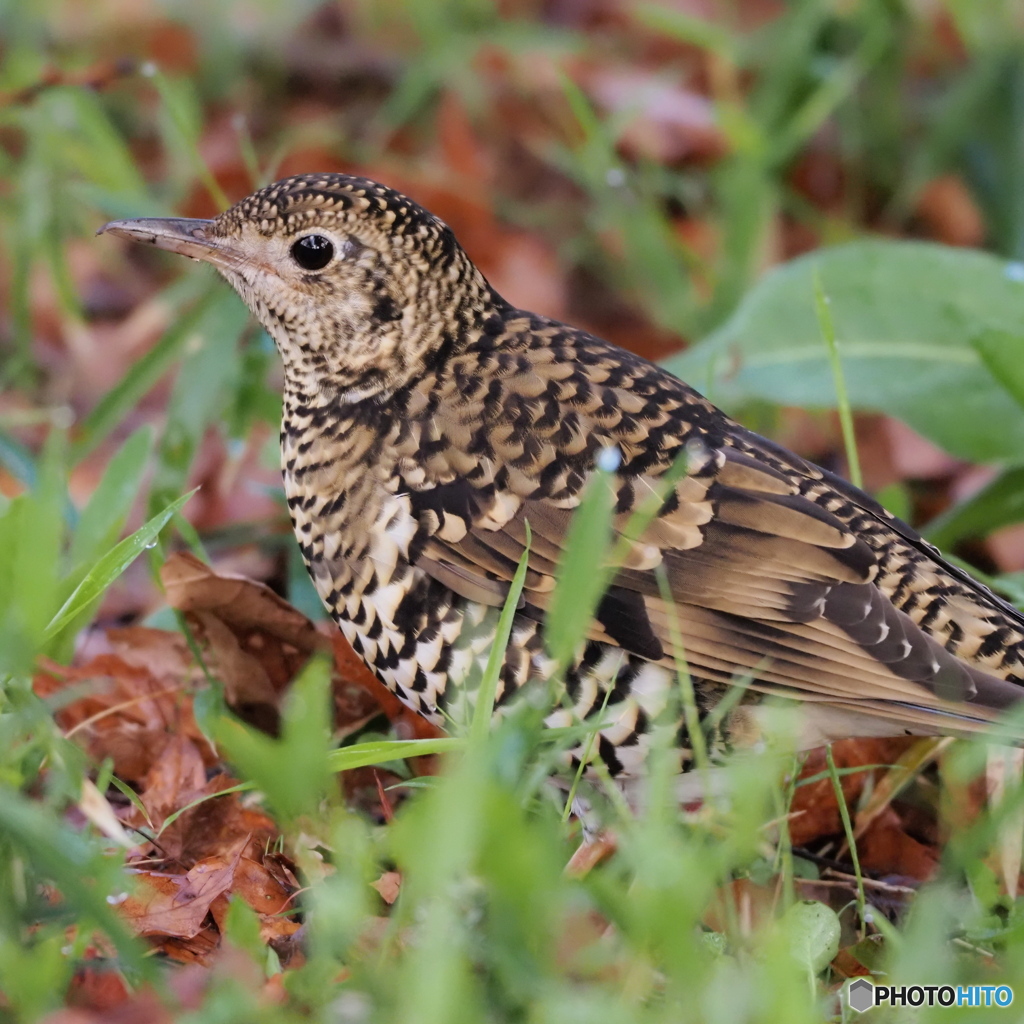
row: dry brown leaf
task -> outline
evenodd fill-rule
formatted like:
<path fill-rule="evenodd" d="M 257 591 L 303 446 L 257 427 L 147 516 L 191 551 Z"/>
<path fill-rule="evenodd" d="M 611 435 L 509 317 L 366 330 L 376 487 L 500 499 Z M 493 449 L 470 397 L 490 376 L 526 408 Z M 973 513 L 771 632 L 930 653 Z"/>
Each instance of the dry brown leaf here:
<path fill-rule="evenodd" d="M 220 946 L 220 933 L 212 926 L 207 926 L 194 936 L 188 938 L 169 936 L 154 943 L 156 949 L 170 960 L 183 964 L 206 968 L 212 966 L 216 954 Z"/>
<path fill-rule="evenodd" d="M 214 900 L 232 887 L 234 875 L 250 837 L 244 837 L 229 854 L 209 857 L 196 863 L 185 875 L 172 876 L 153 872 L 139 873 L 137 887 L 118 908 L 139 935 L 178 937 L 188 939 L 198 935 Z"/>
<path fill-rule="evenodd" d="M 161 578 L 169 605 L 185 613 L 209 648 L 213 670 L 224 684 L 226 697 L 231 707 L 266 704 L 276 712 L 279 696 L 312 654 L 328 646 L 310 620 L 263 584 L 243 577 L 219 574 L 189 552 L 178 552 L 170 556 L 161 569 Z"/>
<path fill-rule="evenodd" d="M 892 875 L 924 881 L 932 876 L 938 863 L 937 853 L 907 834 L 894 808 L 889 807 L 876 818 L 857 842 L 857 846 L 862 869 L 884 876 Z"/>
<path fill-rule="evenodd" d="M 277 732 L 280 699 L 297 673 L 315 652 L 333 650 L 335 657 L 335 727 L 343 735 L 361 727 L 382 709 L 380 701 L 388 692 L 362 664 L 332 623 L 321 633 L 314 623 L 265 585 L 245 577 L 215 571 L 189 553 L 176 553 L 168 559 L 160 573 L 171 605 L 184 612 L 206 652 L 211 670 L 224 682 L 226 701 L 243 719 L 272 734 Z M 395 715 L 410 714 L 393 697 L 391 704 Z"/>
<path fill-rule="evenodd" d="M 401 882 L 401 873 L 394 871 L 386 871 L 378 879 L 371 883 L 372 887 L 377 891 L 385 902 L 390 905 L 396 901 L 400 892 Z"/>
<path fill-rule="evenodd" d="M 69 1006 L 98 1011 L 109 1011 L 125 1002 L 129 995 L 130 990 L 122 973 L 110 964 L 99 961 L 88 960 L 76 970 L 66 996 L 66 1001 Z"/>
<path fill-rule="evenodd" d="M 594 867 L 614 854 L 617 848 L 617 840 L 615 834 L 609 831 L 600 833 L 592 839 L 581 843 L 568 862 L 565 869 L 566 873 L 572 877 L 582 877 L 589 873 Z"/>
<path fill-rule="evenodd" d="M 647 158 L 663 164 L 672 164 L 687 160 L 715 160 L 727 151 L 726 139 L 718 125 L 714 105 L 709 98 L 670 79 L 635 67 L 609 68 L 603 64 L 586 75 L 586 86 L 600 107 L 615 117 L 627 117 L 628 121 L 619 139 L 619 145 L 629 158 Z"/>
<path fill-rule="evenodd" d="M 263 851 L 277 840 L 278 830 L 273 820 L 260 808 L 247 806 L 238 792 L 221 794 L 236 784 L 236 780 L 226 774 L 218 774 L 209 780 L 196 795 L 182 802 L 181 807 L 203 796 L 210 797 L 179 816 L 159 837 L 159 852 L 165 857 L 189 865 L 214 854 L 223 854 L 234 847 L 243 836 L 250 836 L 250 852 Z"/>
<path fill-rule="evenodd" d="M 69 667 L 46 664 L 34 679 L 35 693 L 45 699 L 71 687 L 84 694 L 59 708 L 55 717 L 68 736 L 73 736 L 85 746 L 95 762 L 111 757 L 116 775 L 123 780 L 140 781 L 151 770 L 171 731 L 202 741 L 182 692 L 191 678 L 184 658 L 178 663 L 176 672 L 170 672 L 173 644 L 163 644 L 166 674 L 157 677 L 144 665 L 145 657 L 139 657 L 137 664 L 116 653 L 101 653 L 81 666 Z M 202 755 L 212 763 L 212 753 L 207 746 Z M 139 631 L 151 635 L 160 631 Z"/>
<path fill-rule="evenodd" d="M 205 765 L 199 749 L 186 735 L 175 734 L 169 737 L 151 767 L 143 783 L 141 799 L 153 824 L 159 827 L 168 816 L 201 795 L 206 784 Z"/>
<path fill-rule="evenodd" d="M 843 826 L 831 778 L 826 778 L 797 788 L 790 808 L 794 814 L 789 827 L 792 844 L 799 847 L 824 836 L 836 835 L 842 832 Z M 893 765 L 905 749 L 913 743 L 913 739 L 894 738 L 890 739 L 857 739 L 840 741 L 833 744 L 833 754 L 837 769 L 876 764 Z M 841 776 L 842 789 L 852 816 L 870 773 L 865 771 Z M 823 749 L 810 752 L 801 775 L 805 777 L 818 774 L 827 768 Z"/>
<path fill-rule="evenodd" d="M 235 874 L 233 892 L 242 898 L 255 910 L 263 915 L 274 915 L 282 913 L 290 907 L 295 890 L 286 888 L 270 874 L 263 861 L 244 856 L 240 861 Z"/>
<path fill-rule="evenodd" d="M 979 247 L 984 244 L 987 233 L 984 216 L 973 195 L 961 178 L 952 174 L 945 174 L 934 179 L 926 185 L 919 195 L 915 211 L 927 228 L 931 237 L 948 245 L 956 246 Z"/>

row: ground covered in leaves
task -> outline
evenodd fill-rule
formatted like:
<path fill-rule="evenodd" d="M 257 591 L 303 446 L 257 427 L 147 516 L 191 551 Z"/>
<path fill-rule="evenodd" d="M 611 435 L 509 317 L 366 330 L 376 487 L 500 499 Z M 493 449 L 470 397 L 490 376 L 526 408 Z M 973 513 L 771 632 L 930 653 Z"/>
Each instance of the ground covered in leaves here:
<path fill-rule="evenodd" d="M 576 853 L 582 832 L 546 779 L 556 758 L 528 711 L 501 726 L 488 742 L 441 738 L 370 678 L 321 611 L 292 540 L 276 470 L 280 372 L 272 344 L 212 273 L 92 235 L 110 217 L 170 214 L 207 217 L 276 176 L 319 169 L 365 174 L 403 189 L 447 221 L 498 290 L 518 305 L 570 321 L 673 368 L 749 424 L 864 486 L 1012 598 L 1024 596 L 1024 336 L 1021 88 L 1024 83 L 1024 27 L 1013 4 L 882 0 L 647 4 L 607 0 L 171 4 L 49 1 L 3 9 L 0 41 L 0 1020 L 24 1022 L 293 1020 L 398 1021 L 794 1021 L 849 1017 L 838 993 L 851 976 L 928 983 L 1024 981 L 1024 925 L 1018 905 L 1023 803 L 1018 755 L 941 740 L 852 740 L 795 762 L 776 752 L 734 767 L 732 801 L 667 811 L 653 766 L 649 813 L 637 818 L 611 793 L 595 795 L 615 838 Z"/>

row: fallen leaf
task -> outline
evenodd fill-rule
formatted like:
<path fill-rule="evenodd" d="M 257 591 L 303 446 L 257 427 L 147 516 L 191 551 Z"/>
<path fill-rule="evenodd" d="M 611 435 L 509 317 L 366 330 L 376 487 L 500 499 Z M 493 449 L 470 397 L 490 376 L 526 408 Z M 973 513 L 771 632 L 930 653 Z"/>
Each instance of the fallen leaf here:
<path fill-rule="evenodd" d="M 831 778 L 825 777 L 815 782 L 797 787 L 791 807 L 790 836 L 794 846 L 801 847 L 821 837 L 841 834 L 843 826 Z M 910 738 L 856 739 L 840 741 L 833 744 L 833 756 L 837 769 L 852 768 L 864 765 L 892 765 L 914 740 Z M 852 817 L 871 772 L 864 771 L 840 776 L 843 793 Z M 804 778 L 823 772 L 826 768 L 824 749 L 811 751 L 801 773 Z"/>
<path fill-rule="evenodd" d="M 664 164 L 674 164 L 686 160 L 715 160 L 727 152 L 726 139 L 718 125 L 714 105 L 708 97 L 685 87 L 672 77 L 657 75 L 643 69 L 622 67 L 616 69 L 603 65 L 586 75 L 586 87 L 599 106 L 615 118 L 625 119 L 626 123 L 619 137 L 619 145 L 629 158 L 645 158 Z"/>
<path fill-rule="evenodd" d="M 401 873 L 394 871 L 386 871 L 378 879 L 371 883 L 372 887 L 377 891 L 385 902 L 390 905 L 396 901 L 400 892 L 401 882 Z"/>
<path fill-rule="evenodd" d="M 83 1008 L 96 1011 L 110 1011 L 124 1003 L 128 999 L 130 990 L 124 976 L 113 964 L 89 960 L 76 970 L 67 992 L 66 1001 L 69 1006 Z"/>
<path fill-rule="evenodd" d="M 951 246 L 982 247 L 987 235 L 985 218 L 971 191 L 959 176 L 952 174 L 944 174 L 930 181 L 919 194 L 915 210 L 932 238 Z"/>
<path fill-rule="evenodd" d="M 185 735 L 175 734 L 169 737 L 151 767 L 144 781 L 140 796 L 152 822 L 159 827 L 167 817 L 203 793 L 206 782 L 205 765 L 199 749 L 195 743 Z"/>
<path fill-rule="evenodd" d="M 862 869 L 883 876 L 892 875 L 924 882 L 933 875 L 938 862 L 938 853 L 907 834 L 898 815 L 893 808 L 889 807 L 875 819 L 865 833 L 856 842 Z"/>
<path fill-rule="evenodd" d="M 263 584 L 243 577 L 217 573 L 189 552 L 177 552 L 169 557 L 161 569 L 161 578 L 169 605 L 185 613 L 209 649 L 213 670 L 224 684 L 226 700 L 234 708 L 265 704 L 276 716 L 279 697 L 313 652 L 326 649 L 327 643 L 310 620 Z"/>
<path fill-rule="evenodd" d="M 118 908 L 137 934 L 189 938 L 198 935 L 213 901 L 232 886 L 234 875 L 249 837 L 245 837 L 229 855 L 205 858 L 193 866 L 187 874 L 174 876 L 152 872 L 139 873 L 135 890 Z"/>

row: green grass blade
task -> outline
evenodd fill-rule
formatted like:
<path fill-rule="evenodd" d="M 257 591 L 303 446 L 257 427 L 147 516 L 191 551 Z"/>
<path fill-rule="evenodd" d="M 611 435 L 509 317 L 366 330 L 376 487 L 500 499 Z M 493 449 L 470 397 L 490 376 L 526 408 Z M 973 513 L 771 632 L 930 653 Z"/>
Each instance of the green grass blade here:
<path fill-rule="evenodd" d="M 54 882 L 59 890 L 80 915 L 86 914 L 115 942 L 120 956 L 128 965 L 149 975 L 138 944 L 124 923 L 107 902 L 107 896 L 117 891 L 111 887 L 124 885 L 118 864 L 38 804 L 12 790 L 5 790 L 0 801 L 0 826 L 6 842 L 20 849 L 36 870 Z"/>
<path fill-rule="evenodd" d="M 829 299 L 824 290 L 819 271 L 815 267 L 814 278 L 814 294 L 815 308 L 822 337 L 829 357 L 835 386 L 837 405 L 851 482 L 859 488 L 863 484 L 850 403 L 846 387 Z"/>
<path fill-rule="evenodd" d="M 827 744 L 825 750 L 828 771 L 831 779 L 842 821 L 846 840 L 849 850 L 856 880 L 858 915 L 861 923 L 862 935 L 866 924 L 866 897 L 854 831 L 845 797 L 835 763 L 831 744 Z"/>
<path fill-rule="evenodd" d="M 97 558 L 101 549 L 110 545 L 116 538 L 138 494 L 141 477 L 152 448 L 153 430 L 147 425 L 132 434 L 110 461 L 99 483 L 79 517 L 69 552 L 68 564 L 72 566 Z"/>
<path fill-rule="evenodd" d="M 177 499 L 147 522 L 134 533 L 120 542 L 98 561 L 86 575 L 47 626 L 45 634 L 47 639 L 54 637 L 77 616 L 88 608 L 125 569 L 145 550 L 154 544 L 160 532 L 170 519 L 195 494 L 195 489 Z"/>
<path fill-rule="evenodd" d="M 466 740 L 456 737 L 438 737 L 426 739 L 374 741 L 355 744 L 332 751 L 328 756 L 328 764 L 332 772 L 340 772 L 423 755 L 446 753 L 464 749 Z"/>
<path fill-rule="evenodd" d="M 203 291 L 197 302 L 186 315 L 182 316 L 145 355 L 133 362 L 119 382 L 107 393 L 80 425 L 72 449 L 72 460 L 77 463 L 89 454 L 120 424 L 143 396 L 149 392 L 180 356 L 192 335 L 196 325 L 219 290 L 215 283 L 205 280 L 199 275 L 192 275 L 163 292 L 162 300 L 175 309 L 189 302 L 200 287 Z"/>
<path fill-rule="evenodd" d="M 495 635 L 478 691 L 469 733 L 470 746 L 479 746 L 485 742 L 490 729 L 498 683 L 512 629 L 514 618 L 523 588 L 529 559 L 530 532 L 527 524 L 527 543 L 514 576 L 497 624 Z"/>
<path fill-rule="evenodd" d="M 618 453 L 613 451 L 615 466 L 609 457 L 608 468 L 597 467 L 588 482 L 582 499 L 570 523 L 563 554 L 557 567 L 555 587 L 546 619 L 545 633 L 549 651 L 557 665 L 556 674 L 564 673 L 586 633 L 608 583 L 609 575 L 605 565 L 612 541 L 612 515 L 615 503 L 615 472 Z"/>

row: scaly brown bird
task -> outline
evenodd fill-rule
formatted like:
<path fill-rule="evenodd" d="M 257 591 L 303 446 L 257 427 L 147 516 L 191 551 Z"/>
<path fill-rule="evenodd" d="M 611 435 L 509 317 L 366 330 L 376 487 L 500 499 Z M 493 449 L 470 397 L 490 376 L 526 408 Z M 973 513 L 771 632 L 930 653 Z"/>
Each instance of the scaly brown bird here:
<path fill-rule="evenodd" d="M 285 488 L 296 535 L 318 593 L 354 648 L 380 680 L 416 711 L 442 726 L 455 693 L 479 672 L 530 529 L 529 572 L 502 670 L 499 700 L 553 671 L 544 642 L 544 620 L 571 517 L 603 448 L 620 452 L 614 525 L 618 532 L 683 452 L 688 466 L 641 537 L 629 546 L 547 721 L 558 726 L 600 715 L 597 751 L 613 776 L 641 774 L 652 721 L 666 705 L 675 682 L 672 632 L 678 622 L 701 713 L 706 716 L 740 678 L 753 681 L 711 739 L 716 753 L 760 735 L 763 694 L 791 697 L 802 704 L 804 747 L 840 737 L 977 731 L 1018 700 L 1024 680 L 1024 618 L 859 489 L 741 426 L 662 368 L 573 327 L 515 308 L 493 290 L 445 224 L 402 194 L 366 179 L 338 174 L 307 174 L 282 180 L 253 194 L 213 220 L 149 219 L 113 222 L 100 229 L 211 263 L 231 283 L 274 339 L 283 359 L 286 385 L 281 439 Z M 680 725 L 681 767 L 689 762 L 691 742 Z M 667 604 L 659 590 L 658 572 L 663 570 L 673 597 Z"/>

